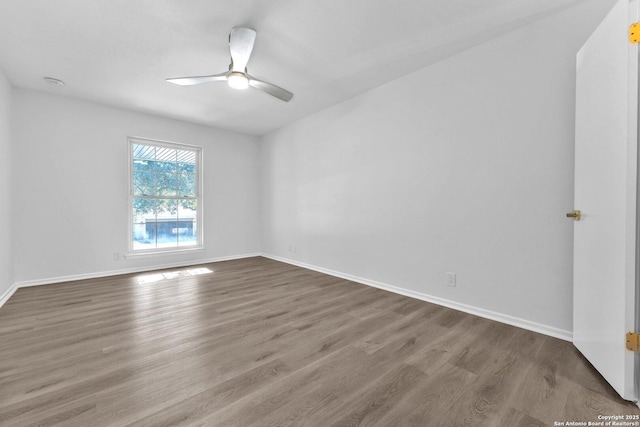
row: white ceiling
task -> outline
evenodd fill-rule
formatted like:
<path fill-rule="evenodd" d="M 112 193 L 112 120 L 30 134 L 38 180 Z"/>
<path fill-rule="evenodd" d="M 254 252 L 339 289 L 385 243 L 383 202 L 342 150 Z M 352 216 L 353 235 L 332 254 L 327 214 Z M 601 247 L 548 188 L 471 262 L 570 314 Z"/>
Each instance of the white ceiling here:
<path fill-rule="evenodd" d="M 314 112 L 347 99 L 513 29 L 549 15 L 579 0 L 233 0 L 0 0 L 0 66 L 14 86 L 45 91 L 255 135 L 261 135 Z M 256 44 L 247 68 L 252 75 L 288 89 L 296 95 L 291 102 L 285 103 L 256 90 L 237 91 L 220 82 L 185 88 L 164 82 L 167 77 L 213 74 L 226 71 L 229 65 L 228 34 L 233 26 L 248 26 L 257 30 Z M 42 80 L 45 75 L 66 81 L 65 87 L 50 86 Z"/>

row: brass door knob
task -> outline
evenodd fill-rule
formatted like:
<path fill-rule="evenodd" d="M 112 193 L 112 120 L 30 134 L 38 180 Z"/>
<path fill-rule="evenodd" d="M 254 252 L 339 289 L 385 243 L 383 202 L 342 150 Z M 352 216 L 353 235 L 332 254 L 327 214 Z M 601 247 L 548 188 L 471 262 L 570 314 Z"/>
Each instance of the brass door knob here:
<path fill-rule="evenodd" d="M 573 211 L 568 213 L 565 215 L 569 218 L 573 218 L 575 221 L 579 221 L 581 218 L 581 211 L 579 210 L 575 210 Z"/>

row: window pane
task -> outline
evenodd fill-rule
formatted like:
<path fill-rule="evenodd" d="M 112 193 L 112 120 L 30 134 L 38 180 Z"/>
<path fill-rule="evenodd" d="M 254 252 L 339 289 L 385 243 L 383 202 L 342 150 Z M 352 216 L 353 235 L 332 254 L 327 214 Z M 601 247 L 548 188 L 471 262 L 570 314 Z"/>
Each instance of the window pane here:
<path fill-rule="evenodd" d="M 190 246 L 198 244 L 197 237 L 198 233 L 197 226 L 197 200 L 179 200 L 178 209 L 178 226 L 179 230 L 178 243 L 179 246 Z"/>
<path fill-rule="evenodd" d="M 134 170 L 153 170 L 154 166 L 154 161 L 150 160 L 140 159 L 134 159 L 133 164 Z"/>
<path fill-rule="evenodd" d="M 159 216 L 166 217 L 177 214 L 175 200 L 165 199 L 156 199 L 156 206 L 157 212 Z"/>
<path fill-rule="evenodd" d="M 133 166 L 135 170 L 150 170 L 154 168 L 155 152 L 156 151 L 155 147 L 139 144 L 134 144 L 132 148 L 133 154 Z"/>
<path fill-rule="evenodd" d="M 153 172 L 139 171 L 134 170 L 133 175 L 134 195 L 139 196 L 145 195 L 146 196 L 150 196 L 155 195 L 155 175 Z"/>
<path fill-rule="evenodd" d="M 133 248 L 135 250 L 156 248 L 156 216 L 155 201 L 147 199 L 133 198 L 132 228 Z"/>
<path fill-rule="evenodd" d="M 176 161 L 180 163 L 191 164 L 195 165 L 196 161 L 196 152 L 191 150 L 176 150 Z"/>
<path fill-rule="evenodd" d="M 155 169 L 156 171 L 169 172 L 175 172 L 176 170 L 176 163 L 174 162 L 158 161 L 156 162 L 155 163 Z"/>
<path fill-rule="evenodd" d="M 177 178 L 175 173 L 163 172 L 156 172 L 156 194 L 159 196 L 177 196 Z"/>
<path fill-rule="evenodd" d="M 179 178 L 178 186 L 179 188 L 179 196 L 196 197 L 196 181 L 195 174 L 185 173 L 181 173 L 178 178 Z"/>
<path fill-rule="evenodd" d="M 156 147 L 156 155 L 155 160 L 158 162 L 164 162 L 175 163 L 177 162 L 176 153 L 176 149 L 164 147 Z"/>
<path fill-rule="evenodd" d="M 191 163 L 192 164 L 186 163 L 179 163 L 178 166 L 178 171 L 181 173 L 185 172 L 186 173 L 195 173 L 195 164 Z"/>
<path fill-rule="evenodd" d="M 157 230 L 157 234 L 158 248 L 177 247 L 177 230 L 178 226 L 177 207 L 177 200 L 173 199 L 158 201 Z"/>

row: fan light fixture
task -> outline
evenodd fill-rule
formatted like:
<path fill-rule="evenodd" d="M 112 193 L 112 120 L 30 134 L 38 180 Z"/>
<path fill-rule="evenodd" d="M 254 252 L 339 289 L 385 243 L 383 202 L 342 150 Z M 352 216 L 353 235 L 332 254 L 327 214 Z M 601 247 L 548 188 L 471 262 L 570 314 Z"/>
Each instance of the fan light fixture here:
<path fill-rule="evenodd" d="M 249 82 L 247 78 L 243 73 L 237 72 L 231 72 L 227 79 L 228 84 L 231 88 L 243 90 L 248 88 Z"/>
<path fill-rule="evenodd" d="M 204 76 L 197 76 L 170 78 L 166 79 L 168 82 L 183 86 L 197 85 L 211 82 L 226 81 L 231 88 L 238 89 L 245 89 L 250 86 L 277 98 L 282 101 L 289 102 L 294 94 L 282 88 L 249 75 L 247 71 L 247 64 L 253 49 L 256 36 L 255 30 L 248 28 L 238 27 L 234 27 L 229 35 L 229 46 L 231 57 L 231 63 L 228 71 L 212 75 Z"/>

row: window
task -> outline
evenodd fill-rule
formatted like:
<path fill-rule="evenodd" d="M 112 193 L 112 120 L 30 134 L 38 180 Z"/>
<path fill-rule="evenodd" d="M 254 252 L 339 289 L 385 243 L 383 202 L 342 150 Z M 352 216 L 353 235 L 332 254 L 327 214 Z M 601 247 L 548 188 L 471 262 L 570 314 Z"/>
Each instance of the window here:
<path fill-rule="evenodd" d="M 197 147 L 140 139 L 130 139 L 130 205 L 132 213 L 130 219 L 131 228 L 130 253 L 171 251 L 197 248 L 202 246 L 201 201 L 200 175 L 201 171 L 201 149 Z"/>

